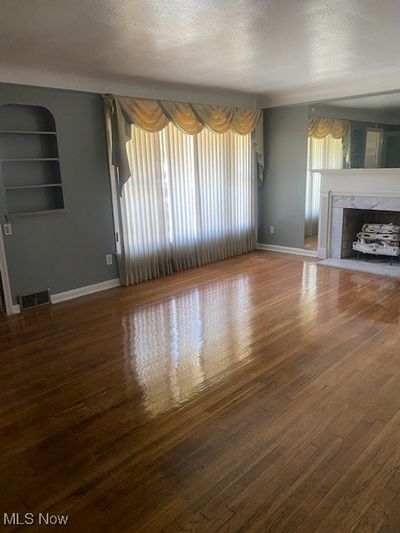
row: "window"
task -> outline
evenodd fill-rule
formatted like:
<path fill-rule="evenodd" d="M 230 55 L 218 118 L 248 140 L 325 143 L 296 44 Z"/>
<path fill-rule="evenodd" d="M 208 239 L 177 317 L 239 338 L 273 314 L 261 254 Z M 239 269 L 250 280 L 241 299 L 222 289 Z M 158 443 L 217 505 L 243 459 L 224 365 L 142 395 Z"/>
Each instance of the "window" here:
<path fill-rule="evenodd" d="M 306 195 L 305 222 L 305 236 L 310 237 L 316 235 L 318 231 L 319 208 L 320 202 L 320 170 L 325 169 L 334 169 L 343 168 L 343 161 L 344 155 L 342 138 L 336 139 L 330 133 L 321 139 L 312 137 L 308 137 L 308 151 L 307 172 Z"/>
<path fill-rule="evenodd" d="M 253 179 L 250 134 L 242 136 L 229 131 L 224 134 L 216 134 L 205 128 L 198 134 L 193 136 L 183 133 L 171 123 L 159 133 L 148 133 L 132 125 L 132 137 L 128 144 L 132 177 L 124 186 L 122 193 L 121 216 L 124 232 L 127 237 L 125 245 L 126 266 L 131 283 L 140 281 L 248 251 L 253 248 L 255 235 L 255 189 Z"/>
<path fill-rule="evenodd" d="M 379 168 L 381 161 L 381 156 L 383 140 L 383 136 L 384 130 L 379 128 L 367 128 L 366 137 L 366 144 L 365 153 L 364 168 Z"/>

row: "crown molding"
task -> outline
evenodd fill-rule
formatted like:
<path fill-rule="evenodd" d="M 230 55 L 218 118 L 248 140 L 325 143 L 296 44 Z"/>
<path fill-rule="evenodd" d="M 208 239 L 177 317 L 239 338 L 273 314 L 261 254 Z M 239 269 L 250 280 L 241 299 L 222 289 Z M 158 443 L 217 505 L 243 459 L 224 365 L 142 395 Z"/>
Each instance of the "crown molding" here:
<path fill-rule="evenodd" d="M 146 98 L 163 99 L 194 103 L 203 103 L 255 108 L 268 108 L 323 103 L 344 99 L 396 92 L 400 92 L 400 77 L 396 75 L 384 77 L 378 76 L 372 80 L 359 80 L 351 79 L 346 83 L 338 82 L 332 83 L 327 87 L 325 83 L 317 84 L 310 88 L 296 88 L 266 93 L 251 93 L 214 87 L 204 87 L 187 84 L 173 83 L 134 77 L 85 76 L 67 72 L 52 72 L 28 68 L 7 67 L 0 69 L 0 78 L 2 83 L 18 84 L 49 88 L 102 94 L 107 93 Z"/>
<path fill-rule="evenodd" d="M 256 108 L 259 104 L 259 95 L 232 90 L 171 83 L 155 80 L 136 78 L 104 77 L 91 77 L 65 72 L 56 73 L 20 68 L 0 69 L 0 78 L 2 83 L 7 83 L 49 88 L 102 94 L 107 93 L 136 97 L 172 100 L 191 103 L 199 103 Z"/>
<path fill-rule="evenodd" d="M 330 103 L 328 101 L 336 101 L 343 99 L 370 96 L 384 94 L 388 94 L 400 91 L 400 79 L 397 75 L 393 80 L 385 79 L 385 83 L 382 83 L 382 79 L 374 80 L 367 82 L 365 80 L 355 81 L 351 81 L 345 84 L 341 83 L 332 84 L 328 87 L 316 86 L 312 89 L 296 89 L 278 92 L 272 92 L 258 98 L 259 105 L 264 108 L 291 106 L 304 104 Z"/>

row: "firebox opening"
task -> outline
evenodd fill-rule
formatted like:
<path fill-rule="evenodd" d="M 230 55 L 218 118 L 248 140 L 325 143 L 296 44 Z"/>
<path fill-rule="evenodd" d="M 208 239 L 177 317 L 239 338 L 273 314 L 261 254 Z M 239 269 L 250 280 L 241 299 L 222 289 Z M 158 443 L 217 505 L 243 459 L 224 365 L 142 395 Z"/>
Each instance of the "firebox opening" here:
<path fill-rule="evenodd" d="M 357 235 L 361 233 L 365 224 L 379 225 L 383 224 L 387 225 L 400 226 L 400 212 L 392 211 L 369 210 L 346 208 L 343 211 L 343 226 L 342 237 L 341 258 L 353 258 L 363 260 L 370 260 L 388 262 L 399 261 L 399 258 L 395 251 L 397 238 L 397 232 L 388 240 L 388 232 L 377 233 L 376 238 L 366 239 L 360 236 L 361 240 L 367 243 L 379 242 L 374 253 L 371 246 L 371 253 L 364 253 L 357 250 L 353 250 L 353 243 L 359 240 Z M 384 249 L 385 253 L 380 254 L 379 251 L 383 249 L 378 245 L 383 242 L 387 242 L 386 246 L 393 246 L 393 249 Z M 389 228 L 382 228 L 384 230 Z"/>

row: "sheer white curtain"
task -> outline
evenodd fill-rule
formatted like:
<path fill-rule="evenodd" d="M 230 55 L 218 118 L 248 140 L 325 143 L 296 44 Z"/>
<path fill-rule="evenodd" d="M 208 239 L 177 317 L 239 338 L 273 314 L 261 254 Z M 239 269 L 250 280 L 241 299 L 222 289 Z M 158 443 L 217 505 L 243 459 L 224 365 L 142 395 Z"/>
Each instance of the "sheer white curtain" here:
<path fill-rule="evenodd" d="M 335 139 L 330 133 L 320 140 L 311 136 L 308 137 L 308 154 L 307 171 L 306 194 L 305 223 L 305 237 L 312 236 L 318 234 L 318 225 L 320 196 L 320 170 L 325 169 L 338 169 L 343 168 L 343 159 L 344 155 L 343 148 L 343 142 L 341 138 Z"/>
<path fill-rule="evenodd" d="M 132 176 L 123 187 L 121 202 L 121 222 L 123 226 L 124 241 L 123 268 L 127 284 L 135 283 L 252 250 L 255 243 L 255 188 L 252 158 L 251 135 L 239 135 L 229 131 L 224 134 L 216 134 L 205 128 L 196 136 L 183 133 L 171 123 L 158 133 L 149 133 L 132 125 L 132 138 L 128 143 L 128 153 Z"/>

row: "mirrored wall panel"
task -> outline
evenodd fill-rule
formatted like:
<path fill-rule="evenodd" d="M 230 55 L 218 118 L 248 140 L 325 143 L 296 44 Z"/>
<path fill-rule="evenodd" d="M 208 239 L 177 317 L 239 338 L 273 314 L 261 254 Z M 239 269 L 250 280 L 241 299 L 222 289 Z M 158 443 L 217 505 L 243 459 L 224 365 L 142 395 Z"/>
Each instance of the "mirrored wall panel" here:
<path fill-rule="evenodd" d="M 317 250 L 320 191 L 320 171 L 326 169 L 395 168 L 400 168 L 400 92 L 337 100 L 328 103 L 311 105 L 309 112 L 307 164 L 307 180 L 305 206 L 305 249 Z"/>

